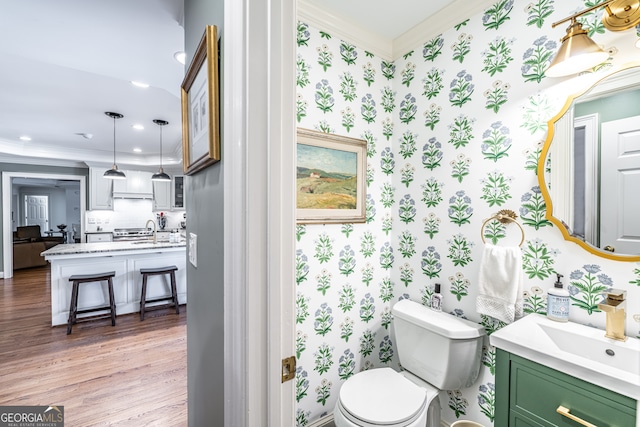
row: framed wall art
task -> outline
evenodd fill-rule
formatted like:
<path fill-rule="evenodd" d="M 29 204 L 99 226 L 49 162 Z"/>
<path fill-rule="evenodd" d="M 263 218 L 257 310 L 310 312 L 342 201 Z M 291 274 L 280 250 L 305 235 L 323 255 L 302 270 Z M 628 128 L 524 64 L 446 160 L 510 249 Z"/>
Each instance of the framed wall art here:
<path fill-rule="evenodd" d="M 297 129 L 297 162 L 296 195 L 297 223 L 350 223 L 365 222 L 366 188 L 365 178 L 366 170 L 366 156 L 367 142 L 363 140 L 304 129 Z"/>
<path fill-rule="evenodd" d="M 189 66 L 184 80 L 181 86 L 182 127 L 183 139 L 183 169 L 185 174 L 190 175 L 205 168 L 221 159 L 219 115 L 219 84 L 217 26 L 207 26 L 193 58 Z"/>

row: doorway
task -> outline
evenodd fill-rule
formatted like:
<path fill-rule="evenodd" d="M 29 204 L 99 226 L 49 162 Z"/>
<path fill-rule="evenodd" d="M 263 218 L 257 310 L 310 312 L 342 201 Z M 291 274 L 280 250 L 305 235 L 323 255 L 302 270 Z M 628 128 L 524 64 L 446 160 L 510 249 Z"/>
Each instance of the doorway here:
<path fill-rule="evenodd" d="M 13 231 L 23 218 L 26 220 L 26 210 L 22 216 L 18 216 L 17 207 L 17 203 L 21 203 L 19 198 L 13 195 L 12 186 L 13 179 L 36 179 L 41 180 L 40 185 L 50 183 L 51 188 L 63 182 L 67 183 L 72 182 L 79 184 L 79 188 L 77 196 L 79 199 L 77 216 L 81 225 L 84 224 L 86 205 L 86 177 L 82 175 L 50 174 L 44 173 L 9 172 L 2 172 L 2 206 L 3 218 L 2 223 L 2 250 L 3 268 L 2 277 L 7 278 L 13 277 L 13 245 L 12 241 Z M 41 226 L 41 230 L 48 230 L 51 228 L 48 223 L 45 227 Z M 52 215 L 50 211 L 51 206 L 49 206 L 49 214 Z M 40 195 L 32 192 L 31 195 Z M 55 224 L 59 224 L 56 219 Z"/>

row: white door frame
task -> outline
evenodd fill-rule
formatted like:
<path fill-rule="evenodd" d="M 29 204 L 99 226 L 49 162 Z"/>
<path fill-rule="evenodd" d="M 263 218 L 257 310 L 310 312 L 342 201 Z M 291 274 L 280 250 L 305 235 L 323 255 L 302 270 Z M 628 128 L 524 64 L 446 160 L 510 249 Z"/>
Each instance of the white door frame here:
<path fill-rule="evenodd" d="M 82 175 L 75 175 L 44 173 L 16 172 L 5 172 L 2 172 L 2 202 L 3 222 L 2 226 L 3 230 L 3 268 L 2 277 L 7 278 L 13 277 L 13 267 L 12 232 L 11 215 L 12 193 L 11 183 L 13 178 L 30 178 L 51 179 L 78 180 L 80 183 L 80 212 L 81 224 L 84 224 L 86 205 L 86 177 Z"/>
<path fill-rule="evenodd" d="M 295 425 L 294 380 L 281 384 L 281 358 L 295 354 L 295 328 L 294 316 L 295 286 L 295 113 L 295 52 L 296 0 L 274 0 L 267 2 L 252 0 L 224 0 L 222 109 L 223 113 L 224 197 L 225 230 L 224 235 L 224 306 L 225 426 L 258 426 L 287 427 Z"/>

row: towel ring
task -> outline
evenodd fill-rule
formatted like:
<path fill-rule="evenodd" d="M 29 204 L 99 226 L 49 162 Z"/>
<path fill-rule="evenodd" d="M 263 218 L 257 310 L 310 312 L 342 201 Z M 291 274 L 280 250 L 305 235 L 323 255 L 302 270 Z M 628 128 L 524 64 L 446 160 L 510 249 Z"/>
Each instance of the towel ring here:
<path fill-rule="evenodd" d="M 508 210 L 500 210 L 497 214 L 484 221 L 481 227 L 481 239 L 483 243 L 486 243 L 484 236 L 484 229 L 487 223 L 493 220 L 496 220 L 504 224 L 511 222 L 515 223 L 519 228 L 522 234 L 522 239 L 518 246 L 521 247 L 524 242 L 525 238 L 525 233 L 523 228 L 520 223 L 516 220 L 517 216 L 514 211 Z"/>

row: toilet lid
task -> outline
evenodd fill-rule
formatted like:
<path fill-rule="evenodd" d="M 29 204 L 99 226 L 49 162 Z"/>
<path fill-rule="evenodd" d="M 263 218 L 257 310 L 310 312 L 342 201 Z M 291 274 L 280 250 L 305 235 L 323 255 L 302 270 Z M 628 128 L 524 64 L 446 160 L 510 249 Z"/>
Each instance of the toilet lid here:
<path fill-rule="evenodd" d="M 367 423 L 377 425 L 394 425 L 406 422 L 419 415 L 425 406 L 426 392 L 421 388 L 390 368 L 381 368 L 361 372 L 348 379 L 342 386 L 339 393 L 340 404 L 352 416 Z"/>

